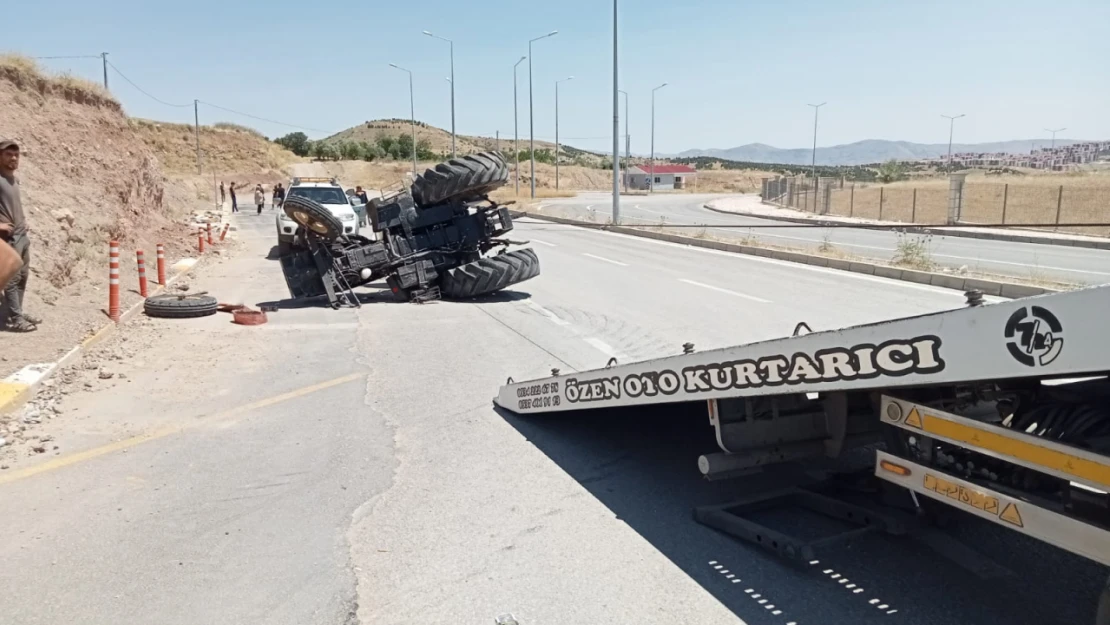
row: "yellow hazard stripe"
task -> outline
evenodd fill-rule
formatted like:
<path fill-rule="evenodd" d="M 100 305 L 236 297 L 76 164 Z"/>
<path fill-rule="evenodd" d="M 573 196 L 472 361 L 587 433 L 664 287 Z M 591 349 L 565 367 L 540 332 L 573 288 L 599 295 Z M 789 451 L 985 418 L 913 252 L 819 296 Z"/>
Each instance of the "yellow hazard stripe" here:
<path fill-rule="evenodd" d="M 1033 465 L 1047 468 L 1089 483 L 1105 486 L 1110 490 L 1110 466 L 1096 461 L 1052 449 L 1008 435 L 975 428 L 931 415 L 925 413 L 922 431 L 960 443 L 986 450 Z"/>

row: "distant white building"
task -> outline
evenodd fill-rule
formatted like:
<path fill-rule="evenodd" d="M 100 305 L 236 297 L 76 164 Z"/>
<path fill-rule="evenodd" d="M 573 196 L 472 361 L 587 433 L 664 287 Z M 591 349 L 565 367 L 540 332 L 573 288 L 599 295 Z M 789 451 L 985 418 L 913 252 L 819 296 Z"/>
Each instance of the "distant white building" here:
<path fill-rule="evenodd" d="M 690 166 L 666 163 L 656 163 L 653 167 L 649 165 L 635 165 L 627 168 L 628 189 L 647 190 L 652 187 L 656 190 L 663 190 L 682 189 L 693 185 L 698 171 Z"/>

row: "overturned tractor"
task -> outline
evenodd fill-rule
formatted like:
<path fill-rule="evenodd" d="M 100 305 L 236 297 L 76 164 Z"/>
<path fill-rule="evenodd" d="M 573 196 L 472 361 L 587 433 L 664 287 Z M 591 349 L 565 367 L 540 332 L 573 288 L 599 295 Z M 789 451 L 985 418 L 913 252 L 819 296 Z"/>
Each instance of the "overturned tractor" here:
<path fill-rule="evenodd" d="M 427 301 L 441 298 L 464 299 L 490 294 L 539 275 L 539 261 L 533 249 L 508 249 L 524 243 L 502 238 L 514 227 L 507 208 L 488 198 L 488 194 L 508 181 L 508 165 L 499 153 L 489 152 L 452 159 L 416 177 L 411 188 L 402 188 L 367 204 L 368 219 L 379 241 L 356 235 L 344 235 L 341 222 L 322 206 L 303 197 L 287 197 L 282 208 L 300 226 L 294 251 L 280 259 L 290 294 L 296 299 L 327 296 L 332 308 L 359 304 L 351 289 L 384 278 L 391 291 L 404 301 Z"/>

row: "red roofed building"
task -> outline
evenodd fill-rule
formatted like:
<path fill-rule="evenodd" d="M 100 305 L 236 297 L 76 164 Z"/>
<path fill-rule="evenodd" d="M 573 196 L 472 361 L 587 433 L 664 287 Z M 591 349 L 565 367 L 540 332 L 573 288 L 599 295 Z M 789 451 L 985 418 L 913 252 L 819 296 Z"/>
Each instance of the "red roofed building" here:
<path fill-rule="evenodd" d="M 697 170 L 690 166 L 668 163 L 655 163 L 653 168 L 650 164 L 631 166 L 627 168 L 628 188 L 633 189 L 646 190 L 653 186 L 655 190 L 661 190 L 682 189 L 694 184 L 697 174 Z M 654 183 L 650 184 L 653 175 Z"/>

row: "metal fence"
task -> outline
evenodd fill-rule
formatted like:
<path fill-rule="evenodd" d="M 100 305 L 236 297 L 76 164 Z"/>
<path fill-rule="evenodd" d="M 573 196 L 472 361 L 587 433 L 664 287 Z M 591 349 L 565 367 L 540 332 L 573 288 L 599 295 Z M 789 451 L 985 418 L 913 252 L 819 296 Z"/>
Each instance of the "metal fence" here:
<path fill-rule="evenodd" d="M 1110 177 L 1105 184 L 1051 184 L 1046 181 L 1012 182 L 965 182 L 958 193 L 958 209 L 954 221 L 971 224 L 1041 225 L 1043 229 L 1089 235 L 1110 236 L 1110 226 L 1079 226 L 1057 227 L 1057 224 L 1110 223 Z M 839 179 L 794 177 L 764 180 L 764 197 L 766 202 L 819 215 L 830 215 L 896 222 L 942 224 L 950 222 L 950 181 L 930 181 L 917 185 L 902 183 L 887 185 L 860 183 L 847 183 Z"/>

